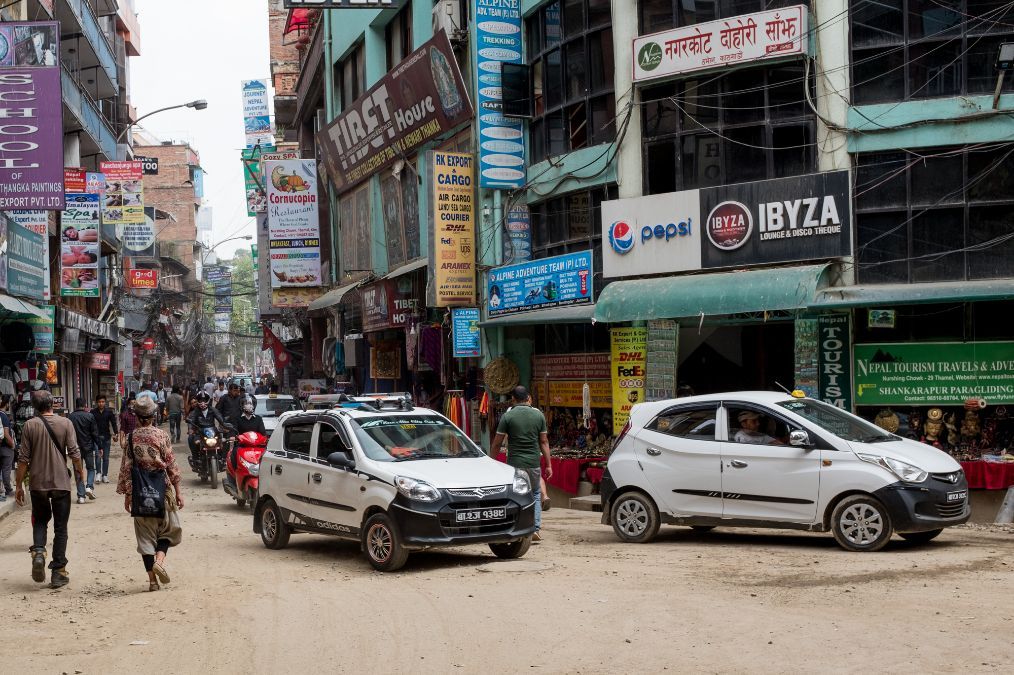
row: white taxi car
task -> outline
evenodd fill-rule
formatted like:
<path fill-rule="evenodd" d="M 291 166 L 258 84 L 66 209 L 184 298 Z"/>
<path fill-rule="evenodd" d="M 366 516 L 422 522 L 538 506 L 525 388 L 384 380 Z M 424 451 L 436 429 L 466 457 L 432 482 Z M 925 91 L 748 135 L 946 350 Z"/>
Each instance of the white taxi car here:
<path fill-rule="evenodd" d="M 533 490 L 526 473 L 492 459 L 446 418 L 432 410 L 413 407 L 409 398 L 346 397 L 335 409 L 283 413 L 261 460 L 259 494 L 254 513 L 254 530 L 270 550 L 284 548 L 293 532 L 324 533 L 360 542 L 367 559 L 379 571 L 392 571 L 404 566 L 410 551 L 427 547 L 485 543 L 500 558 L 519 558 L 528 551 L 535 528 Z"/>
<path fill-rule="evenodd" d="M 617 440 L 601 485 L 604 524 L 611 524 L 620 540 L 639 543 L 651 540 L 663 522 L 707 531 L 717 526 L 767 527 L 830 531 L 840 546 L 851 551 L 877 551 L 885 546 L 894 532 L 913 542 L 928 542 L 947 527 L 966 522 L 970 516 L 966 479 L 957 461 L 933 447 L 894 435 L 846 411 L 795 392 L 788 394 L 768 392 L 735 392 L 646 403 L 634 406 L 629 421 Z"/>

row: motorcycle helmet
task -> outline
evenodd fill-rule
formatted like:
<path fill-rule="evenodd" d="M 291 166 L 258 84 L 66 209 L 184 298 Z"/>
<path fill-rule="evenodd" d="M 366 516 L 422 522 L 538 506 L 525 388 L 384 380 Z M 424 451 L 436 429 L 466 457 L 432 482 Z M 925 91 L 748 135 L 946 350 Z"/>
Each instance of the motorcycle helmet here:
<path fill-rule="evenodd" d="M 211 396 L 206 392 L 202 391 L 203 392 L 198 393 L 196 397 L 197 404 L 203 409 L 207 408 L 211 400 Z"/>
<path fill-rule="evenodd" d="M 249 398 L 245 398 L 243 404 L 242 409 L 244 413 L 249 414 L 253 414 L 255 408 L 255 404 L 253 400 Z"/>

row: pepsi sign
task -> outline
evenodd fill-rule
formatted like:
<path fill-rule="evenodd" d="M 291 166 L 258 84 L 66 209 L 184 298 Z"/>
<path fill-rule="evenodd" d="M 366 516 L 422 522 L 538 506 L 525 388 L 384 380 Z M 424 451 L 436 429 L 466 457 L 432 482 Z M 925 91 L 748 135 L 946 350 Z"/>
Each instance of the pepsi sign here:
<path fill-rule="evenodd" d="M 633 227 L 625 221 L 616 221 L 611 224 L 608 229 L 607 238 L 610 245 L 617 254 L 622 255 L 628 253 L 633 249 L 634 243 Z"/>
<path fill-rule="evenodd" d="M 603 240 L 610 245 L 603 247 L 603 272 L 605 277 L 639 276 L 700 269 L 701 251 L 699 228 L 700 217 L 697 191 L 681 192 L 602 202 Z"/>

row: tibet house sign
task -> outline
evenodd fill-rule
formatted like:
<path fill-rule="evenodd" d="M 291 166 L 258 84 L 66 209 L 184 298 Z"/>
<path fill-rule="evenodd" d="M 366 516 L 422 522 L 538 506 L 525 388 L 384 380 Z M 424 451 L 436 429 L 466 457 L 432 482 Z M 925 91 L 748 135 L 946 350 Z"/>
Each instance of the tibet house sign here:
<path fill-rule="evenodd" d="M 636 84 L 692 72 L 782 57 L 805 54 L 807 50 L 808 11 L 805 5 L 797 5 L 682 27 L 636 38 L 633 43 L 633 79 Z"/>

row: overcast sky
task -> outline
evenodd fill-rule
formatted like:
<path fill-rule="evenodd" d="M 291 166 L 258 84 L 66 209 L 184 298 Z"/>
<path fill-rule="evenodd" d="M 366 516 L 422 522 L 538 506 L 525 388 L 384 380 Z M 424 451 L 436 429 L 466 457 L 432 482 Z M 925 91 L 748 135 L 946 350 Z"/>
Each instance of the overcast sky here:
<path fill-rule="evenodd" d="M 266 0 L 135 0 L 141 31 L 141 56 L 130 59 L 132 101 L 140 116 L 159 108 L 203 98 L 208 101 L 208 108 L 202 111 L 186 108 L 160 113 L 142 122 L 142 126 L 162 140 L 188 141 L 199 154 L 205 172 L 205 203 L 213 208 L 214 221 L 213 244 L 234 236 L 255 233 L 254 221 L 246 215 L 243 174 L 240 152 L 245 143 L 241 99 L 241 81 L 248 79 L 269 79 L 269 59 L 267 5 Z M 231 258 L 236 248 L 247 248 L 251 242 L 228 242 L 215 251 L 221 258 Z"/>

